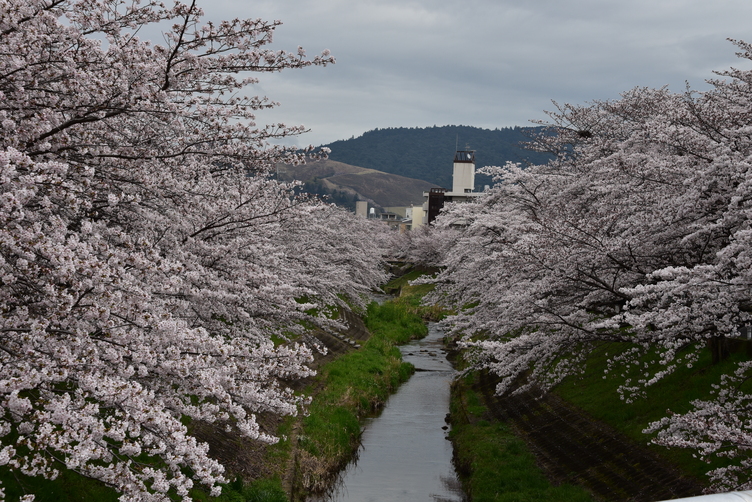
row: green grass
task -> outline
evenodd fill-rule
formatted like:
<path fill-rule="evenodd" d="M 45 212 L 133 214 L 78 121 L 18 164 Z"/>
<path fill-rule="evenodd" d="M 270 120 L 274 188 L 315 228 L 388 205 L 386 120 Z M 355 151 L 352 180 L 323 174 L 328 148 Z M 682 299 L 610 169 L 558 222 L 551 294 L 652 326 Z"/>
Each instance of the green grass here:
<path fill-rule="evenodd" d="M 405 275 L 394 279 L 382 288 L 385 291 L 394 294 L 399 293 L 399 297 L 392 301 L 395 303 L 404 306 L 407 312 L 415 314 L 425 321 L 437 321 L 442 319 L 447 313 L 445 309 L 438 305 L 424 305 L 422 301 L 424 296 L 434 289 L 434 284 L 426 284 L 410 285 L 409 283 L 421 277 L 436 272 L 432 272 L 419 269 L 415 269 Z"/>
<path fill-rule="evenodd" d="M 394 345 L 402 345 L 413 339 L 422 338 L 427 334 L 428 330 L 420 316 L 412 311 L 405 302 L 391 301 L 380 305 L 373 303 L 369 304 L 365 319 L 365 323 L 370 332 L 374 335 L 373 340 L 383 339 Z M 399 354 L 398 350 L 395 354 Z"/>
<path fill-rule="evenodd" d="M 243 492 L 245 502 L 287 502 L 288 500 L 286 494 L 282 488 L 279 479 L 275 479 L 273 480 L 260 480 L 249 485 Z"/>
<path fill-rule="evenodd" d="M 593 500 L 585 489 L 571 485 L 552 486 L 535 464 L 535 460 L 522 440 L 515 436 L 505 423 L 484 421 L 485 409 L 479 397 L 471 387 L 474 376 L 470 374 L 454 383 L 452 389 L 451 414 L 453 418 L 451 437 L 455 450 L 455 462 L 464 487 L 473 502 L 497 501 L 502 502 L 550 501 L 565 502 L 587 502 Z"/>
<path fill-rule="evenodd" d="M 218 497 L 211 497 L 206 491 L 200 490 L 193 490 L 190 495 L 196 502 L 288 502 L 287 496 L 278 478 L 270 479 L 262 479 L 246 484 L 239 478 L 223 486 L 222 494 Z"/>
<path fill-rule="evenodd" d="M 683 413 L 692 409 L 691 400 L 711 398 L 712 384 L 719 383 L 721 374 L 733 371 L 735 363 L 747 358 L 743 352 L 732 353 L 729 359 L 712 365 L 710 350 L 703 350 L 699 360 L 689 368 L 685 365 L 681 366 L 671 375 L 646 389 L 647 396 L 630 403 L 621 400 L 616 389 L 623 379 L 621 370 L 612 372 L 618 375 L 603 377 L 608 358 L 627 348 L 616 344 L 608 344 L 594 351 L 587 361 L 587 370 L 583 375 L 568 377 L 554 390 L 558 395 L 596 418 L 605 422 L 641 444 L 646 444 L 652 437 L 642 432 L 648 424 L 667 416 L 667 410 L 677 413 Z M 692 450 L 670 449 L 653 445 L 652 449 L 677 464 L 680 468 L 700 481 L 707 483 L 705 473 L 711 469 L 723 465 L 719 460 L 709 464 L 693 457 Z"/>
<path fill-rule="evenodd" d="M 82 476 L 74 472 L 63 469 L 56 480 L 49 480 L 39 477 L 30 477 L 17 472 L 11 472 L 5 465 L 0 471 L 1 487 L 5 489 L 5 500 L 18 500 L 25 494 L 35 494 L 35 502 L 61 502 L 88 501 L 117 502 L 119 495 L 116 491 L 97 481 Z"/>

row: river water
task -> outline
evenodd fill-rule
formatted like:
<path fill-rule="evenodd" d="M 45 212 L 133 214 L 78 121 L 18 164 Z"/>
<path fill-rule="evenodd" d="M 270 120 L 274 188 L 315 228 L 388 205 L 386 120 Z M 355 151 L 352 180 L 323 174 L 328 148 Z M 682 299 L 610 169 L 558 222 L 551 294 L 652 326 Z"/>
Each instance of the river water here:
<path fill-rule="evenodd" d="M 358 458 L 345 471 L 331 494 L 321 498 L 309 499 L 309 502 L 340 502 L 345 501 L 374 502 L 461 502 L 465 500 L 452 464 L 452 445 L 447 439 L 448 425 L 445 420 L 449 410 L 449 386 L 455 372 L 445 356 L 441 342 L 443 334 L 434 323 L 429 323 L 429 336 L 402 347 L 403 359 L 416 367 L 416 373 L 389 398 L 381 414 L 366 423 L 362 438 L 362 445 Z"/>

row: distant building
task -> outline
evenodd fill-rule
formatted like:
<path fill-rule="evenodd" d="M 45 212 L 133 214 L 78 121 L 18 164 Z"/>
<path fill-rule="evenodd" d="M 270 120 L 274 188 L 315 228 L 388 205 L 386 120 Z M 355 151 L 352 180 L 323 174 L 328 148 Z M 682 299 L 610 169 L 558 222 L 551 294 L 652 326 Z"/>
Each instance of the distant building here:
<path fill-rule="evenodd" d="M 386 224 L 393 229 L 397 229 L 401 228 L 405 219 L 402 215 L 392 212 L 383 212 L 378 215 L 378 219 Z"/>
<path fill-rule="evenodd" d="M 453 196 L 463 195 L 469 193 L 473 193 L 475 184 L 475 155 L 474 151 L 456 151 L 453 166 L 453 189 L 446 195 Z"/>
<path fill-rule="evenodd" d="M 391 212 L 383 212 L 378 215 L 378 217 L 381 221 L 394 222 L 401 222 L 403 218 L 399 214 Z"/>
<path fill-rule="evenodd" d="M 474 192 L 475 178 L 475 151 L 457 151 L 455 154 L 453 168 L 453 184 L 451 192 L 444 188 L 433 188 L 428 192 L 423 193 L 424 199 L 423 210 L 425 214 L 423 218 L 423 224 L 429 224 L 433 222 L 446 202 L 464 202 L 481 195 L 481 192 Z"/>
<path fill-rule="evenodd" d="M 403 218 L 409 217 L 410 216 L 406 213 L 411 209 L 403 206 L 390 206 L 388 207 L 384 207 L 384 211 L 387 212 L 394 213 L 399 215 Z"/>
<path fill-rule="evenodd" d="M 429 192 L 424 192 L 423 194 L 426 199 L 423 206 L 426 213 L 426 219 L 425 223 L 428 224 L 432 223 L 438 215 L 440 211 L 443 207 L 445 202 L 445 195 L 448 191 L 443 188 L 431 188 Z"/>
<path fill-rule="evenodd" d="M 424 213 L 422 205 L 407 207 L 389 207 L 385 208 L 386 212 L 380 215 L 380 219 L 387 222 L 391 226 L 398 227 L 401 233 L 411 230 L 422 225 L 424 220 Z M 394 215 L 398 215 L 400 218 L 394 218 Z"/>
<path fill-rule="evenodd" d="M 369 217 L 368 216 L 368 202 L 366 201 L 362 201 L 358 200 L 360 201 L 356 201 L 356 215 L 365 218 Z"/>
<path fill-rule="evenodd" d="M 411 225 L 411 229 L 413 229 L 423 225 L 425 221 L 425 212 L 423 206 L 412 206 Z"/>

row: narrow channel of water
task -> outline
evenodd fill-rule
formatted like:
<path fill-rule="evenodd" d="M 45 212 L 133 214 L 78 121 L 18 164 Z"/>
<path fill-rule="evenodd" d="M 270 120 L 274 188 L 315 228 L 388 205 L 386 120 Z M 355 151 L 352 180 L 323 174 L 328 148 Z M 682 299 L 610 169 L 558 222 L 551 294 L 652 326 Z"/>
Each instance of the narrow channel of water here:
<path fill-rule="evenodd" d="M 309 499 L 309 502 L 375 501 L 382 502 L 461 502 L 465 500 L 452 464 L 452 445 L 447 439 L 448 425 L 445 420 L 449 410 L 449 387 L 454 371 L 446 358 L 441 341 L 443 334 L 434 323 L 430 323 L 428 337 L 401 347 L 403 359 L 416 367 L 416 373 L 390 398 L 381 414 L 366 423 L 358 459 L 347 468 L 333 493 L 323 498 Z"/>

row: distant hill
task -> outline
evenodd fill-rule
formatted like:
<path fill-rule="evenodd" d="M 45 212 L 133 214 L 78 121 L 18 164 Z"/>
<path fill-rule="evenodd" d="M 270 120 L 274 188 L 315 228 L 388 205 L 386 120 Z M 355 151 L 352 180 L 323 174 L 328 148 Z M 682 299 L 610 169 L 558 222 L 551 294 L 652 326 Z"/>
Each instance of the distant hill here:
<path fill-rule="evenodd" d="M 305 183 L 303 190 L 310 193 L 328 196 L 333 202 L 354 210 L 356 199 L 367 200 L 381 207 L 406 206 L 423 203 L 422 193 L 435 185 L 429 182 L 351 165 L 331 160 L 322 160 L 308 163 L 300 166 L 282 165 L 278 166 L 278 177 L 285 181 L 299 180 Z"/>
<path fill-rule="evenodd" d="M 517 127 L 491 130 L 467 126 L 436 126 L 424 128 L 392 128 L 371 130 L 358 137 L 322 145 L 331 148 L 330 160 L 426 181 L 435 186 L 451 188 L 453 159 L 455 150 L 475 150 L 477 167 L 503 165 L 508 161 L 534 164 L 545 163 L 550 157 L 544 154 L 527 150 L 520 144 L 530 140 L 530 134 L 540 129 L 535 127 Z M 492 183 L 487 177 L 476 176 L 476 189 L 482 189 L 483 185 Z"/>

